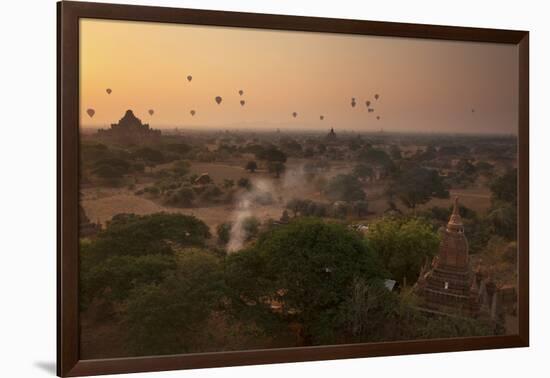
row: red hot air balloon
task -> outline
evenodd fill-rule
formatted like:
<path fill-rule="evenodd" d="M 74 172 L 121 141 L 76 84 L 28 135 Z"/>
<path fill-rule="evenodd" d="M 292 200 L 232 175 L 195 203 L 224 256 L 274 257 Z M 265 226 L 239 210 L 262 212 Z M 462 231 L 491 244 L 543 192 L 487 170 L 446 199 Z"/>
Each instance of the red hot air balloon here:
<path fill-rule="evenodd" d="M 193 117 L 194 116 L 196 112 L 194 111 L 196 110 L 191 110 L 190 113 Z"/>
<path fill-rule="evenodd" d="M 378 95 L 380 94 L 375 94 L 374 97 L 377 101 L 378 100 L 380 96 Z"/>
<path fill-rule="evenodd" d="M 148 112 L 151 116 L 154 114 L 154 110 L 153 109 L 149 109 Z"/>
<path fill-rule="evenodd" d="M 216 103 L 219 105 L 222 101 L 222 97 L 220 96 L 216 96 L 215 99 Z"/>
<path fill-rule="evenodd" d="M 241 97 L 244 93 L 244 92 L 242 89 L 238 91 L 238 92 Z"/>
<path fill-rule="evenodd" d="M 240 100 L 240 105 L 243 106 L 245 105 L 245 101 L 244 100 Z"/>
<path fill-rule="evenodd" d="M 95 113 L 95 110 L 91 108 L 88 108 L 86 112 L 90 118 L 94 118 L 93 117 Z"/>
<path fill-rule="evenodd" d="M 113 91 L 109 88 L 106 89 L 107 94 L 109 94 L 109 96 L 112 92 Z"/>
<path fill-rule="evenodd" d="M 366 106 L 369 107 L 371 103 L 371 101 L 366 101 Z"/>
<path fill-rule="evenodd" d="M 295 119 L 297 116 L 297 112 L 293 112 L 292 115 Z"/>
<path fill-rule="evenodd" d="M 187 79 L 190 83 L 192 80 L 192 76 L 190 75 L 189 76 L 188 74 Z"/>

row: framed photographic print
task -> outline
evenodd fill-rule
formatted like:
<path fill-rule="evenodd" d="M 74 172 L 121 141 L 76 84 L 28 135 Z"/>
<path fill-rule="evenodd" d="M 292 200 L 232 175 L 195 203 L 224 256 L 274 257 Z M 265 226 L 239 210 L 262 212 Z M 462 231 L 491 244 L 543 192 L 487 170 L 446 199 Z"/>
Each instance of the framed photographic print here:
<path fill-rule="evenodd" d="M 422 353 L 529 346 L 528 202 L 529 32 L 74 2 L 62 1 L 58 7 L 58 375 L 73 376 Z"/>

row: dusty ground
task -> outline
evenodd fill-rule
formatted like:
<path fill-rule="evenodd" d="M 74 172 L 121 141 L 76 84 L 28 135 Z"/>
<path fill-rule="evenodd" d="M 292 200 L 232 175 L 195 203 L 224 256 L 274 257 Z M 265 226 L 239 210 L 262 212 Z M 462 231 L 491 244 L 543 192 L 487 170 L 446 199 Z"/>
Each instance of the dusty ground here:
<path fill-rule="evenodd" d="M 300 173 L 300 167 L 307 161 L 303 159 L 289 159 L 286 172 L 280 179 L 276 179 L 261 168 L 255 173 L 250 173 L 243 168 L 247 159 L 243 159 L 225 164 L 219 163 L 195 163 L 191 165 L 190 171 L 197 174 L 208 173 L 216 184 L 221 185 L 225 179 L 231 179 L 236 182 L 243 177 L 249 178 L 261 188 L 272 192 L 275 203 L 269 206 L 256 206 L 251 209 L 253 215 L 262 221 L 269 219 L 279 219 L 284 209 L 285 203 L 293 198 L 306 198 L 316 201 L 324 201 L 323 197 L 313 183 L 308 184 Z M 213 231 L 221 223 L 232 220 L 235 215 L 235 205 L 224 205 L 204 207 L 184 208 L 167 207 L 156 201 L 134 194 L 135 189 L 130 190 L 126 188 L 87 187 L 82 189 L 82 203 L 88 217 L 94 222 L 99 222 L 104 225 L 115 215 L 121 213 L 133 213 L 141 215 L 164 211 L 174 213 L 193 215 L 204 221 Z M 490 205 L 490 191 L 485 187 L 450 190 L 451 197 L 458 195 L 462 204 L 480 213 L 486 212 Z M 387 198 L 383 195 L 387 183 L 379 182 L 365 184 L 371 214 L 366 218 L 370 219 L 380 216 L 388 207 Z M 327 178 L 350 171 L 350 163 L 343 161 L 332 163 L 330 169 L 326 174 Z M 419 211 L 434 206 L 448 207 L 451 203 L 451 199 L 433 199 L 426 204 L 419 206 Z M 403 213 L 410 211 L 400 201 L 395 202 Z M 139 178 L 137 188 L 145 186 L 149 179 Z M 171 165 L 161 165 L 152 170 L 168 169 Z"/>

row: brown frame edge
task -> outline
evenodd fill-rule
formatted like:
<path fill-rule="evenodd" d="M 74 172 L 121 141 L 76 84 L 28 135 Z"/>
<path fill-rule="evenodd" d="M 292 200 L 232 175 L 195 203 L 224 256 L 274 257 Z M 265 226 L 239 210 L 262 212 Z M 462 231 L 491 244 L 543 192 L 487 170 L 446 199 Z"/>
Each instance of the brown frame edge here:
<path fill-rule="evenodd" d="M 518 31 L 382 22 L 229 12 L 64 1 L 57 4 L 57 179 L 57 376 L 75 376 L 155 371 L 290 362 L 460 351 L 529 346 L 529 32 Z M 92 18 L 254 28 L 434 39 L 517 44 L 519 52 L 519 122 L 518 143 L 519 147 L 518 210 L 518 273 L 519 335 L 406 341 L 260 350 L 95 360 L 79 360 L 78 284 L 78 156 L 79 84 L 79 18 Z"/>

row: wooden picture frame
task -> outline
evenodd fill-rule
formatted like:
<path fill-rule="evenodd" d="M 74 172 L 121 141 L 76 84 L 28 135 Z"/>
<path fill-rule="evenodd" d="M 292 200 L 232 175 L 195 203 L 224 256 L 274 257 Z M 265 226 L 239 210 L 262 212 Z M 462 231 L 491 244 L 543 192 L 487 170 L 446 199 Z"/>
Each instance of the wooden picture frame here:
<path fill-rule="evenodd" d="M 58 81 L 57 100 L 58 147 L 57 240 L 58 335 L 57 344 L 57 372 L 59 376 L 74 376 L 155 371 L 305 361 L 459 351 L 498 348 L 525 347 L 529 346 L 529 32 L 518 31 L 335 19 L 183 9 L 63 1 L 57 4 L 58 26 Z M 79 355 L 79 297 L 78 254 L 79 184 L 79 20 L 83 18 L 234 27 L 379 36 L 484 42 L 515 45 L 519 47 L 518 192 L 518 244 L 520 253 L 518 259 L 518 307 L 519 331 L 517 335 L 422 340 L 243 351 L 112 359 L 82 360 Z"/>

